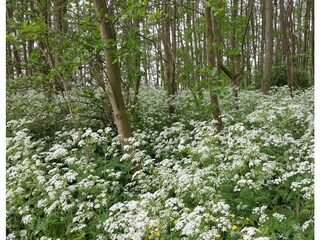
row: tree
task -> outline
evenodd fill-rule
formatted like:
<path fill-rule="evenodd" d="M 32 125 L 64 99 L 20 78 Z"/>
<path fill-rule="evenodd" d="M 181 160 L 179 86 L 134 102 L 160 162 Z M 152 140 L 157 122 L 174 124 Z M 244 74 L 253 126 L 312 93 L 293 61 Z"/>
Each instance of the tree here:
<path fill-rule="evenodd" d="M 218 64 L 218 57 L 217 50 L 214 49 L 213 44 L 214 46 L 214 41 L 217 37 L 218 36 L 214 36 L 214 32 L 213 21 L 214 21 L 212 11 L 210 7 L 209 6 L 205 8 L 205 19 L 206 31 L 206 35 L 207 49 L 206 47 L 207 62 L 209 69 L 209 74 L 208 74 L 210 78 L 209 81 L 214 81 L 214 83 L 211 83 L 212 88 L 220 86 L 217 78 L 212 78 L 214 74 L 210 74 L 211 70 L 212 72 L 214 68 L 219 68 Z M 214 93 L 213 89 L 210 89 L 210 97 L 211 103 L 213 107 L 213 116 L 216 121 L 216 126 L 217 132 L 220 132 L 223 128 L 223 123 L 221 117 L 221 112 L 219 107 L 219 103 L 218 96 Z"/>
<path fill-rule="evenodd" d="M 266 0 L 265 3 L 265 16 L 266 18 L 265 23 L 266 21 L 265 28 L 265 40 L 266 38 L 265 56 L 263 70 L 262 86 L 262 90 L 263 94 L 267 94 L 270 88 L 271 82 L 271 76 L 273 57 L 273 22 L 272 24 L 273 16 L 273 9 L 272 5 L 273 0 Z"/>
<path fill-rule="evenodd" d="M 108 91 L 109 97 L 114 115 L 114 120 L 117 127 L 118 133 L 121 138 L 122 144 L 125 144 L 126 139 L 132 136 L 132 132 L 127 115 L 121 87 L 121 82 L 120 67 L 117 56 L 116 35 L 114 27 L 112 20 L 112 15 L 111 11 L 107 7 L 105 1 L 98 0 L 94 0 L 94 4 L 99 18 L 100 31 L 102 42 L 107 45 L 104 49 L 104 53 L 106 66 L 106 72 L 108 83 Z"/>
<path fill-rule="evenodd" d="M 163 0 L 163 17 L 161 25 L 161 38 L 164 48 L 164 56 L 165 76 L 167 83 L 168 87 L 169 105 L 169 112 L 170 114 L 174 113 L 174 107 L 172 103 L 172 99 L 176 94 L 176 88 L 177 90 L 176 83 L 176 18 L 177 10 L 176 1 L 174 1 L 174 7 L 173 12 L 168 10 L 170 5 L 168 0 Z"/>
<path fill-rule="evenodd" d="M 287 73 L 287 78 L 288 86 L 292 96 L 292 91 L 297 88 L 298 84 L 294 72 L 296 45 L 296 41 L 294 33 L 293 12 L 293 1 L 291 0 L 286 1 L 286 5 L 285 7 L 285 2 L 284 0 L 280 0 L 280 14 L 281 20 L 282 42 L 282 46 L 284 58 L 285 61 L 286 59 Z"/>
<path fill-rule="evenodd" d="M 231 63 L 229 68 L 223 61 L 223 58 L 220 58 L 218 63 L 222 71 L 228 76 L 231 81 L 232 89 L 234 95 L 237 99 L 240 85 L 239 79 L 242 74 L 244 70 L 245 53 L 244 49 L 245 45 L 245 38 L 248 33 L 250 20 L 252 16 L 253 11 L 253 7 L 254 1 L 250 0 L 248 3 L 248 7 L 250 8 L 248 16 L 246 18 L 245 24 L 240 24 L 240 33 L 237 28 L 238 20 L 238 7 L 239 0 L 232 0 L 232 8 L 231 21 L 227 21 L 230 26 L 231 24 L 231 32 L 227 40 L 229 40 L 230 44 L 231 53 L 227 54 L 227 59 L 230 59 Z M 216 11 L 217 16 L 224 8 L 222 2 L 218 2 L 218 8 Z M 223 41 L 225 52 L 227 52 L 226 45 Z M 216 31 L 219 32 L 219 38 L 221 38 L 221 31 Z M 220 19 L 221 22 L 225 22 L 225 19 Z M 218 26 L 216 27 L 221 30 L 222 27 Z"/>

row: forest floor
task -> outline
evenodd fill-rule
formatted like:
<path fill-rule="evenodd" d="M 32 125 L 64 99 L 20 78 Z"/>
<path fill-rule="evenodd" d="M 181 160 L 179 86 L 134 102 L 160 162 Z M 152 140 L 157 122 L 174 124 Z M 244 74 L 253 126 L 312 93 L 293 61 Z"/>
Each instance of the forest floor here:
<path fill-rule="evenodd" d="M 95 130 L 83 128 L 82 136 L 72 128 L 59 129 L 52 138 L 35 138 L 29 127 L 33 119 L 10 120 L 7 124 L 8 134 L 7 143 L 7 239 L 136 239 L 229 239 L 263 240 L 284 239 L 313 239 L 314 205 L 314 108 L 313 88 L 296 92 L 292 99 L 286 88 L 279 88 L 270 92 L 270 96 L 264 96 L 257 91 L 242 91 L 237 102 L 228 97 L 222 98 L 221 105 L 224 130 L 217 134 L 213 122 L 210 118 L 210 109 L 206 100 L 199 105 L 187 94 L 181 94 L 176 101 L 177 121 L 171 124 L 161 97 L 164 93 L 154 90 L 145 90 L 141 93 L 140 118 L 135 120 L 134 133 L 130 141 L 130 148 L 123 154 L 120 149 L 119 139 L 111 127 Z"/>

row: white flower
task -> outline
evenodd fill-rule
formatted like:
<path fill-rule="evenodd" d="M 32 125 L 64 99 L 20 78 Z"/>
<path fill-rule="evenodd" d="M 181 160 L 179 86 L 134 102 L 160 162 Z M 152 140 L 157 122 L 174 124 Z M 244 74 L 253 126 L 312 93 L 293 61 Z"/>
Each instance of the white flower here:
<path fill-rule="evenodd" d="M 7 235 L 6 239 L 9 240 L 17 238 L 16 237 L 14 233 L 11 233 Z"/>
<path fill-rule="evenodd" d="M 78 225 L 72 229 L 71 230 L 70 232 L 72 233 L 80 230 L 86 227 L 86 224 L 80 224 Z"/>
<path fill-rule="evenodd" d="M 252 227 L 246 227 L 241 230 L 241 232 L 245 234 L 243 236 L 244 240 L 248 240 L 252 239 L 253 236 L 258 232 L 259 232 L 259 229 Z"/>
<path fill-rule="evenodd" d="M 70 170 L 70 171 L 64 174 L 64 177 L 66 177 L 68 181 L 68 182 L 72 182 L 72 181 L 76 180 L 77 175 L 79 174 L 74 171 Z"/>
<path fill-rule="evenodd" d="M 309 224 L 313 224 L 314 221 L 312 219 L 310 220 L 309 220 L 305 222 L 304 223 L 301 227 L 301 228 L 303 232 L 311 225 Z"/>
<path fill-rule="evenodd" d="M 286 219 L 286 216 L 282 214 L 278 213 L 274 213 L 272 216 L 279 220 L 281 222 Z"/>
<path fill-rule="evenodd" d="M 54 145 L 50 150 L 50 151 L 54 151 L 52 153 L 51 159 L 60 159 L 68 154 L 68 152 L 65 148 L 58 144 Z"/>
<path fill-rule="evenodd" d="M 38 207 L 43 207 L 45 205 L 46 201 L 42 199 L 40 199 L 37 204 Z"/>
<path fill-rule="evenodd" d="M 32 221 L 32 217 L 31 214 L 27 215 L 22 217 L 22 221 L 24 224 L 28 224 Z"/>
<path fill-rule="evenodd" d="M 20 236 L 23 237 L 27 235 L 27 230 L 21 230 L 20 232 Z"/>

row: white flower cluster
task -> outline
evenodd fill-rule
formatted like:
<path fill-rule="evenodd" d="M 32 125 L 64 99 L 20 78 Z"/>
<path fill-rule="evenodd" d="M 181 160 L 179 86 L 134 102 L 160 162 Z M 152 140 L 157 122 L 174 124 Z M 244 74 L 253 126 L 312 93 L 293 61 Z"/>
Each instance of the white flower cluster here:
<path fill-rule="evenodd" d="M 254 214 L 258 214 L 259 218 L 259 224 L 263 224 L 265 221 L 269 219 L 268 215 L 265 213 L 265 209 L 266 210 L 268 206 L 264 205 L 263 206 L 254 208 L 252 212 Z"/>
<path fill-rule="evenodd" d="M 297 96 L 297 103 L 293 105 L 290 97 L 280 98 L 284 90 L 279 89 L 266 98 L 260 98 L 258 92 L 240 93 L 239 110 L 223 115 L 225 126 L 222 132 L 216 133 L 214 121 L 184 119 L 160 130 L 161 122 L 168 120 L 154 118 L 167 113 L 167 108 L 157 101 L 166 95 L 159 91 L 142 93 L 142 108 L 151 107 L 141 115 L 151 123 L 142 130 L 137 130 L 129 140 L 127 152 L 122 154 L 120 150 L 120 141 L 111 128 L 95 131 L 89 128 L 84 129 L 82 134 L 74 130 L 57 132 L 52 144 L 43 140 L 33 141 L 27 130 L 20 126 L 7 141 L 7 204 L 8 232 L 7 239 L 33 239 L 34 227 L 38 229 L 45 223 L 48 228 L 39 230 L 38 239 L 54 239 L 49 230 L 53 221 L 68 223 L 65 238 L 80 238 L 87 234 L 96 239 L 200 239 L 207 240 L 223 238 L 268 240 L 275 238 L 268 229 L 272 229 L 269 221 L 275 221 L 279 224 L 286 224 L 286 212 L 273 208 L 270 200 L 276 200 L 271 195 L 283 189 L 282 198 L 289 194 L 301 197 L 300 201 L 312 202 L 314 193 L 313 186 L 314 165 L 313 160 L 313 112 L 310 97 L 310 90 Z M 303 234 L 311 229 L 314 220 L 309 220 L 292 228 L 295 234 Z M 227 98 L 222 100 L 222 106 L 232 108 L 232 102 Z M 152 98 L 150 102 L 145 101 L 153 94 L 159 94 L 159 99 Z M 181 99 L 189 99 L 186 94 Z M 12 122 L 13 129 L 18 124 Z M 241 123 L 238 116 L 242 116 Z"/>
<path fill-rule="evenodd" d="M 286 219 L 286 216 L 282 214 L 278 213 L 273 213 L 272 216 L 277 219 L 277 220 L 281 222 Z"/>

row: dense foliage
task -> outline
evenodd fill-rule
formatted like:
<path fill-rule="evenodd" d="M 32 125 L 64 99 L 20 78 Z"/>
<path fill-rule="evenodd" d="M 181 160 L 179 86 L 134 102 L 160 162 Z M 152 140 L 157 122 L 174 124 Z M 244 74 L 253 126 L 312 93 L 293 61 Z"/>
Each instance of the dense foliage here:
<path fill-rule="evenodd" d="M 313 95 L 314 61 L 314 0 L 274 0 L 192 0 L 79 1 L 71 0 L 6 0 L 7 168 L 7 239 L 73 240 L 102 239 L 134 240 L 145 239 L 182 239 L 186 240 L 215 239 L 235 240 L 312 239 L 314 226 L 313 153 L 314 148 Z"/>
<path fill-rule="evenodd" d="M 313 206 L 314 202 L 313 177 L 314 155 L 313 88 L 295 92 L 292 99 L 286 86 L 273 89 L 267 97 L 256 91 L 241 91 L 235 108 L 235 100 L 227 88 L 221 94 L 221 106 L 224 129 L 217 134 L 210 114 L 211 108 L 208 92 L 197 96 L 188 90 L 180 92 L 175 102 L 176 114 L 169 117 L 166 103 L 166 93 L 159 89 L 143 88 L 140 93 L 138 106 L 129 114 L 134 128 L 133 136 L 130 140 L 130 148 L 123 153 L 117 136 L 112 126 L 104 126 L 98 122 L 86 122 L 82 125 L 91 127 L 76 131 L 70 123 L 68 112 L 61 113 L 64 100 L 58 99 L 50 105 L 41 100 L 44 96 L 34 91 L 19 93 L 9 101 L 7 131 L 7 239 L 204 239 L 255 239 L 259 240 L 276 239 L 313 239 Z M 88 115 L 95 116 L 97 108 L 87 105 L 85 101 L 80 105 L 78 115 L 84 107 Z M 91 99 L 104 99 L 98 92 L 90 95 Z"/>

